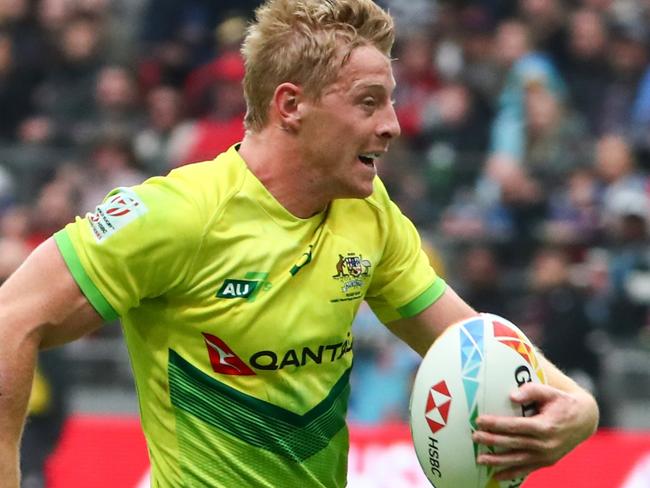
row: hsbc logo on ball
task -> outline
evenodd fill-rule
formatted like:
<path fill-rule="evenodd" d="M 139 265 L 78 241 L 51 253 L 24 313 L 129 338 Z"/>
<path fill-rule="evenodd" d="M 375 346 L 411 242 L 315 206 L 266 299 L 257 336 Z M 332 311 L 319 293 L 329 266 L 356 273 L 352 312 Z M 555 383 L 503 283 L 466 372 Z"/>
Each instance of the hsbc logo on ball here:
<path fill-rule="evenodd" d="M 449 389 L 445 381 L 443 380 L 434 385 L 430 388 L 425 407 L 425 418 L 432 434 L 435 434 L 446 426 L 451 405 L 452 399 Z M 432 436 L 428 436 L 428 454 L 429 468 L 432 474 L 438 478 L 442 478 L 440 455 L 438 444 L 438 440 Z"/>
<path fill-rule="evenodd" d="M 432 386 L 430 389 L 425 408 L 425 417 L 431 431 L 434 434 L 446 426 L 452 399 L 445 381 L 443 380 Z"/>

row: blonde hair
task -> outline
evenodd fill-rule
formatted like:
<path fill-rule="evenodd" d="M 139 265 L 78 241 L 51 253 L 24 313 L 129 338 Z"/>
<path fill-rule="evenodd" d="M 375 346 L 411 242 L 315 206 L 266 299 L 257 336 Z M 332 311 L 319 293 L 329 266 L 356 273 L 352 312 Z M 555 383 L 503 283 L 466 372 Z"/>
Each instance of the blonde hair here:
<path fill-rule="evenodd" d="M 301 86 L 307 95 L 316 99 L 321 95 L 322 89 L 336 80 L 340 67 L 346 63 L 353 48 L 370 44 L 389 57 L 394 40 L 394 26 L 391 16 L 371 0 L 268 0 L 256 10 L 256 22 L 249 27 L 241 50 L 245 61 L 244 93 L 247 105 L 245 125 L 248 130 L 259 131 L 267 122 L 269 105 L 277 86 L 284 82 L 291 82 Z"/>

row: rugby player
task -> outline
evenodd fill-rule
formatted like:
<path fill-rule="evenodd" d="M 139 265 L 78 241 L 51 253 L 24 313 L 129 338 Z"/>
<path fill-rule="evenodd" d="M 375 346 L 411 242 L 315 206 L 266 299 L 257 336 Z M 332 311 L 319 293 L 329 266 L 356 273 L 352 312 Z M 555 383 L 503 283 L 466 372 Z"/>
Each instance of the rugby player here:
<path fill-rule="evenodd" d="M 400 132 L 391 98 L 395 86 L 390 55 L 394 37 L 392 17 L 370 0 L 269 0 L 258 9 L 242 48 L 245 61 L 246 133 L 242 141 L 210 162 L 188 165 L 134 187 L 114 189 L 94 211 L 66 226 L 40 246 L 0 290 L 0 479 L 3 487 L 19 487 L 18 448 L 37 350 L 69 342 L 116 318 L 121 319 L 137 386 L 142 422 L 152 466 L 152 487 L 342 487 L 346 484 L 348 433 L 345 422 L 352 354 L 351 323 L 362 300 L 366 300 L 383 323 L 422 355 L 446 326 L 477 314 L 431 269 L 415 228 L 391 201 L 376 173 L 376 164 Z M 501 453 L 480 455 L 479 462 L 496 467 L 505 480 L 554 463 L 594 431 L 599 413 L 593 397 L 543 359 L 550 386 L 526 384 L 513 399 L 522 405 L 537 402 L 539 414 L 529 418 L 479 417 L 476 441 L 504 449 Z"/>

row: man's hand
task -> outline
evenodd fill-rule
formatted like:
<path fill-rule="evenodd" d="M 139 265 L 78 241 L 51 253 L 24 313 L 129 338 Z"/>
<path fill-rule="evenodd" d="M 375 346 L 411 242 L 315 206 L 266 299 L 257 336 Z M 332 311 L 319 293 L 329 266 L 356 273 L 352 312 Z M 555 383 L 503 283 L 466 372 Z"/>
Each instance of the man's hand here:
<path fill-rule="evenodd" d="M 478 443 L 496 448 L 496 454 L 483 453 L 478 456 L 477 463 L 494 467 L 497 472 L 495 479 L 506 480 L 522 477 L 539 468 L 552 465 L 594 432 L 598 422 L 598 408 L 592 396 L 579 388 L 568 392 L 543 384 L 527 383 L 511 394 L 511 401 L 521 405 L 535 403 L 539 413 L 531 417 L 516 417 L 481 415 L 477 420 L 478 430 L 473 435 L 473 440 Z"/>

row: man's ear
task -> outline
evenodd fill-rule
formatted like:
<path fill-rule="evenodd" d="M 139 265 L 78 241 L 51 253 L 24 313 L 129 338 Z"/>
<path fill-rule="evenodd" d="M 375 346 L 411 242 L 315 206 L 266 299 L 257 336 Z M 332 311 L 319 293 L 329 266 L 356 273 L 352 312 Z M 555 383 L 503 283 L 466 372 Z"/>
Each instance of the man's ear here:
<path fill-rule="evenodd" d="M 303 95 L 301 87 L 292 83 L 286 82 L 279 85 L 275 90 L 272 102 L 282 129 L 294 132 L 298 130 L 301 120 L 301 109 L 300 105 Z"/>

